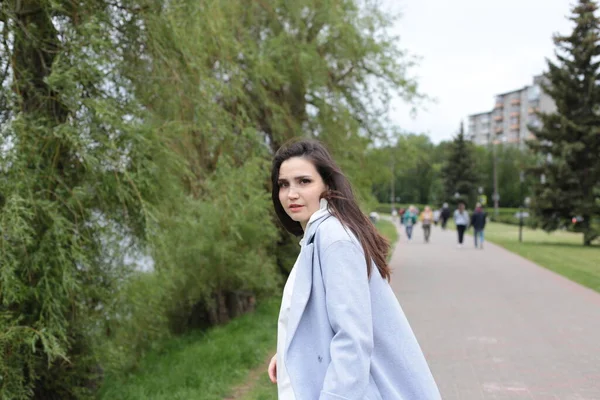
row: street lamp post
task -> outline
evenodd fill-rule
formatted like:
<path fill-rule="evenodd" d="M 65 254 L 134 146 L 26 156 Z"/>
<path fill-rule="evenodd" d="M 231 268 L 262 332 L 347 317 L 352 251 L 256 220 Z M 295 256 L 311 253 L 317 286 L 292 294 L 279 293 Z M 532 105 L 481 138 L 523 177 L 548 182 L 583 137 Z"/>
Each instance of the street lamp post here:
<path fill-rule="evenodd" d="M 520 194 L 519 198 L 520 202 L 519 211 L 519 241 L 521 244 L 522 240 L 523 220 L 523 201 L 524 203 L 523 194 L 524 173 L 522 170 L 520 173 Z"/>
<path fill-rule="evenodd" d="M 493 142 L 492 152 L 493 150 L 493 192 L 494 210 L 494 214 L 497 218 L 499 214 L 499 199 L 500 197 L 498 191 L 498 182 L 497 163 L 496 146 Z"/>
<path fill-rule="evenodd" d="M 391 163 L 391 180 L 390 193 L 391 211 L 389 211 L 393 214 L 395 209 L 395 205 L 394 201 L 396 196 L 395 195 L 395 176 L 394 171 L 395 165 L 393 156 L 392 154 Z"/>

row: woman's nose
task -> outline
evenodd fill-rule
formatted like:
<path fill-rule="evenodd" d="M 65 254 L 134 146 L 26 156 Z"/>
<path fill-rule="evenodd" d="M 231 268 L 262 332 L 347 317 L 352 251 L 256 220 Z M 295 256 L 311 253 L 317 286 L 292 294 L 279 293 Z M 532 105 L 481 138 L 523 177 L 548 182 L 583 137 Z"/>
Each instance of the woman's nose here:
<path fill-rule="evenodd" d="M 296 189 L 290 186 L 288 193 L 288 197 L 291 198 L 296 198 L 298 197 L 298 193 Z"/>

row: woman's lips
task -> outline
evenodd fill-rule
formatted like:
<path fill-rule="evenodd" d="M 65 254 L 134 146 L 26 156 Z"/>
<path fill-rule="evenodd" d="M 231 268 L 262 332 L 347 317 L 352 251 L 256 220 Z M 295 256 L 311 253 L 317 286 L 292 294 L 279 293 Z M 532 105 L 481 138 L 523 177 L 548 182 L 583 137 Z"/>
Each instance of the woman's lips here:
<path fill-rule="evenodd" d="M 290 206 L 289 208 L 291 212 L 298 212 L 304 207 L 300 205 L 293 205 L 295 206 Z"/>

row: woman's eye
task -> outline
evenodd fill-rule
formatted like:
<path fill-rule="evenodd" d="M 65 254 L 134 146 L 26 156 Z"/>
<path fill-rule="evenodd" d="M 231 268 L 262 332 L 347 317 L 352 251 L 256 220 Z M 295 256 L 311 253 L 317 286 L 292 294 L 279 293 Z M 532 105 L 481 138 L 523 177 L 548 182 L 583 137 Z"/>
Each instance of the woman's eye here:
<path fill-rule="evenodd" d="M 307 184 L 311 182 L 309 179 L 301 179 L 300 182 L 302 184 Z"/>
<path fill-rule="evenodd" d="M 287 182 L 279 182 L 279 186 L 280 188 L 284 188 L 288 186 Z"/>

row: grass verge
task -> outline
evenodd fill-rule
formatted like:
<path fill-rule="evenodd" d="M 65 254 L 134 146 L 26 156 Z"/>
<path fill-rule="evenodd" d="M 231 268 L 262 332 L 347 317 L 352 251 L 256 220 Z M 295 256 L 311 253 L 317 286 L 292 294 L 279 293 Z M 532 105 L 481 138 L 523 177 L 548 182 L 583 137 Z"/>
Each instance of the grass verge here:
<path fill-rule="evenodd" d="M 398 233 L 394 224 L 390 221 L 381 219 L 374 224 L 378 230 L 380 234 L 390 241 L 391 244 L 394 244 L 398 239 Z"/>
<path fill-rule="evenodd" d="M 375 226 L 381 235 L 383 236 L 390 242 L 391 248 L 390 255 L 394 247 L 398 240 L 398 232 L 393 222 L 387 220 L 381 219 L 375 223 Z"/>
<path fill-rule="evenodd" d="M 279 299 L 270 299 L 259 304 L 256 311 L 236 319 L 225 326 L 214 328 L 204 333 L 196 333 L 173 339 L 164 346 L 162 351 L 150 353 L 142 361 L 139 369 L 134 373 L 124 376 L 108 376 L 99 396 L 101 400 L 221 400 L 226 397 L 234 386 L 244 382 L 250 370 L 263 364 L 268 351 L 275 347 L 277 316 L 280 304 Z"/>

